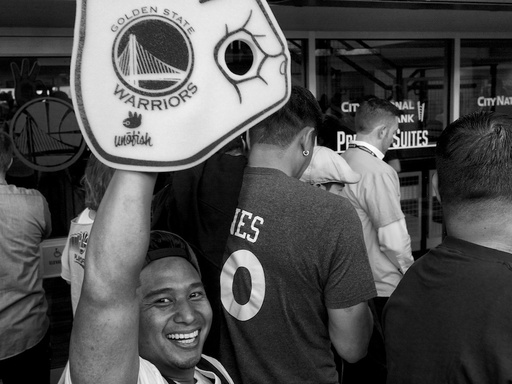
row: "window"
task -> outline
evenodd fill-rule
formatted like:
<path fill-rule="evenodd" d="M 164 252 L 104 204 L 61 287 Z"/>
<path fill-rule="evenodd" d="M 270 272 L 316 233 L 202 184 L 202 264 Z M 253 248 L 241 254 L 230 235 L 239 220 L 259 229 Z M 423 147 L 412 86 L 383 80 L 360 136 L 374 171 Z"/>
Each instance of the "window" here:
<path fill-rule="evenodd" d="M 460 116 L 476 111 L 493 111 L 512 114 L 512 40 L 461 40 L 461 65 Z"/>
<path fill-rule="evenodd" d="M 291 60 L 291 69 L 292 85 L 296 85 L 306 87 L 307 83 L 306 70 L 307 46 L 307 40 L 295 39 L 287 39 Z"/>
<path fill-rule="evenodd" d="M 441 238 L 441 224 L 429 217 L 432 196 L 429 192 L 430 182 L 430 170 L 435 168 L 433 156 L 436 140 L 448 119 L 448 59 L 450 55 L 449 43 L 445 40 L 403 40 L 319 39 L 316 43 L 315 51 L 317 71 L 317 96 L 324 112 L 333 124 L 324 127 L 325 131 L 319 136 L 319 142 L 341 153 L 347 149 L 349 142 L 355 138 L 354 116 L 360 100 L 366 97 L 374 96 L 392 101 L 402 112 L 398 131 L 386 157 L 398 159 L 400 167 L 402 209 L 405 215 L 414 250 L 423 250 Z"/>

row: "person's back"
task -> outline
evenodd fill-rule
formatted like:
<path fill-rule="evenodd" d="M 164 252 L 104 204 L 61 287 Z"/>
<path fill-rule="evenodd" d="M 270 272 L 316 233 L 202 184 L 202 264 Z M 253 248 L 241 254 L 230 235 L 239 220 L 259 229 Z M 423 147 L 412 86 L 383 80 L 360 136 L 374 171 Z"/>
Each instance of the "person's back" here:
<path fill-rule="evenodd" d="M 342 196 L 347 198 L 355 208 L 361 221 L 366 244 L 377 290 L 380 297 L 389 297 L 400 281 L 403 275 L 398 260 L 392 258 L 388 258 L 382 249 L 379 237 L 379 229 L 404 219 L 400 204 L 399 178 L 393 168 L 383 161 L 376 158 L 371 154 L 352 147 L 344 153 L 343 157 L 355 172 L 361 174 L 361 179 L 359 183 L 346 186 L 342 192 Z"/>
<path fill-rule="evenodd" d="M 512 213 L 512 179 L 507 170 L 512 169 L 512 118 L 491 113 L 475 113 L 461 118 L 447 127 L 440 136 L 436 148 L 436 173 L 433 178 L 433 185 L 441 202 L 447 234 L 442 243 L 413 264 L 389 299 L 383 313 L 388 370 L 388 383 L 510 383 L 512 379 L 512 317 L 512 245 L 510 217 Z"/>
<path fill-rule="evenodd" d="M 388 383 L 461 383 L 509 383 L 512 378 L 512 310 L 512 254 L 476 245 L 453 237 L 447 237 L 442 244 L 419 259 L 409 270 L 388 302 L 384 313 L 386 349 L 388 360 Z"/>
<path fill-rule="evenodd" d="M 42 275 L 39 269 L 41 256 L 39 247 L 42 240 L 51 234 L 51 219 L 47 203 L 41 193 L 36 190 L 20 188 L 5 183 L 5 174 L 8 168 L 1 166 L 0 171 L 0 320 L 0 378 L 6 383 L 11 383 L 13 378 L 7 376 L 8 367 L 1 364 L 4 363 L 13 367 L 14 363 L 8 363 L 9 359 L 18 356 L 39 344 L 47 333 L 49 326 L 49 320 L 47 314 L 48 306 L 42 284 Z M 0 148 L 0 157 L 5 157 L 3 142 L 10 141 L 6 134 L 1 133 Z M 42 375 L 41 364 L 47 365 L 50 357 L 46 356 L 47 361 L 34 361 L 34 367 Z M 23 381 L 22 376 L 14 376 Z M 43 374 L 49 374 L 49 365 L 47 371 Z M 12 158 L 10 152 L 7 157 Z M 45 378 L 39 378 L 44 382 Z M 2 158 L 1 163 L 5 163 Z"/>
<path fill-rule="evenodd" d="M 356 184 L 348 185 L 342 192 L 342 196 L 348 198 L 356 209 L 362 223 L 366 246 L 379 298 L 376 302 L 378 308 L 379 316 L 386 301 L 398 284 L 402 276 L 413 261 L 409 237 L 406 226 L 404 215 L 401 209 L 399 179 L 395 170 L 383 160 L 385 154 L 392 143 L 394 135 L 398 128 L 398 116 L 400 112 L 393 104 L 386 100 L 375 98 L 371 98 L 361 102 L 355 118 L 357 135 L 357 140 L 351 143 L 348 150 L 342 155 L 355 172 L 361 174 L 361 180 Z"/>
<path fill-rule="evenodd" d="M 239 281 L 228 281 L 227 284 L 235 284 L 232 298 L 226 298 L 223 294 L 224 306 L 229 305 L 227 321 L 235 352 L 231 357 L 235 358 L 244 382 L 252 382 L 258 377 L 262 383 L 272 378 L 277 382 L 293 382 L 298 381 L 316 383 L 335 383 L 338 379 L 330 346 L 329 334 L 326 326 L 327 306 L 349 306 L 368 299 L 370 291 L 364 283 L 365 270 L 359 271 L 353 265 L 352 256 L 365 255 L 357 215 L 346 200 L 307 185 L 289 177 L 279 171 L 266 168 L 247 169 L 239 201 L 240 210 L 234 223 L 234 230 L 228 241 L 228 252 L 231 256 L 223 268 L 241 266 L 250 270 L 250 275 L 240 274 Z M 235 298 L 239 302 L 256 301 L 255 305 L 240 306 L 233 302 Z M 331 280 L 332 268 L 345 271 Z M 243 292 L 243 282 L 252 288 L 252 292 Z M 241 341 L 249 339 L 250 348 Z M 345 246 L 340 254 L 339 242 Z M 296 204 L 288 204 L 290 199 Z"/>
<path fill-rule="evenodd" d="M 338 383 L 338 377 L 331 348 L 331 340 L 344 352 L 335 334 L 337 327 L 350 327 L 351 320 L 339 323 L 334 320 L 333 311 L 358 306 L 353 313 L 361 313 L 358 326 L 353 329 L 354 337 L 364 352 L 371 327 L 371 317 L 365 302 L 375 294 L 359 222 L 355 211 L 347 201 L 327 192 L 298 181 L 306 165 L 294 173 L 263 164 L 254 157 L 269 158 L 273 154 L 261 152 L 261 140 L 256 145 L 252 139 L 253 147 L 249 156 L 249 166 L 245 172 L 238 205 L 230 230 L 221 279 L 221 296 L 224 309 L 224 333 L 221 338 L 221 361 L 238 383 L 296 383 Z M 356 360 L 362 356 L 359 352 L 345 354 L 347 358 Z M 306 158 L 311 148 L 298 153 Z M 359 341 L 360 332 L 366 334 Z"/>

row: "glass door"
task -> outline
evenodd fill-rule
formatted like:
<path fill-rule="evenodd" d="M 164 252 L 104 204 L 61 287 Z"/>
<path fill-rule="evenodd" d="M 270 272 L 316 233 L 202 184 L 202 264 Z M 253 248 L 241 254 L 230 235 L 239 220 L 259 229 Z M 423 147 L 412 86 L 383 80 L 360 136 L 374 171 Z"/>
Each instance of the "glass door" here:
<path fill-rule="evenodd" d="M 401 182 L 402 209 L 405 213 L 414 251 L 423 251 L 441 241 L 442 223 L 432 221 L 440 216 L 431 214 L 430 171 L 435 168 L 433 156 L 437 138 L 448 120 L 448 98 L 450 43 L 446 40 L 373 40 L 351 39 L 317 39 L 315 48 L 317 96 L 328 121 L 319 134 L 319 143 L 341 153 L 345 151 L 350 141 L 355 139 L 354 116 L 361 99 L 373 96 L 389 100 L 402 110 L 399 127 L 393 143 L 386 156 L 386 160 L 395 163 Z"/>

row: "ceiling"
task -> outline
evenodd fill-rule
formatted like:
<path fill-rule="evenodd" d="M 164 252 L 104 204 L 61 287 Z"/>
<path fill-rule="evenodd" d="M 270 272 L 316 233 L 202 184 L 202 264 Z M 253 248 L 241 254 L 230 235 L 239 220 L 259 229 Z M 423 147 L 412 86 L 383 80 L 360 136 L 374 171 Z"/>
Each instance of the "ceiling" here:
<path fill-rule="evenodd" d="M 74 24 L 76 5 L 76 0 L 2 0 L 1 4 L 0 19 L 0 27 L 5 27 L 9 28 L 14 27 L 51 28 L 73 28 Z"/>
<path fill-rule="evenodd" d="M 371 30 L 376 21 L 383 23 L 385 18 L 387 23 L 401 21 L 396 17 L 403 14 L 403 20 L 411 19 L 412 14 L 417 21 L 417 11 L 422 9 L 422 15 L 427 15 L 425 21 L 430 21 L 428 14 L 433 13 L 432 23 L 425 25 L 430 29 L 436 29 L 436 23 L 441 15 L 446 18 L 450 13 L 454 14 L 446 23 L 448 27 L 458 22 L 461 16 L 458 12 L 465 11 L 462 17 L 471 23 L 471 14 L 484 10 L 490 15 L 489 25 L 510 30 L 509 13 L 504 11 L 512 11 L 512 0 L 452 0 L 448 1 L 436 0 L 286 0 L 267 0 L 273 6 L 274 12 L 284 30 L 289 28 L 286 24 L 289 23 L 291 28 L 295 28 L 296 21 L 300 19 L 299 30 L 305 29 L 303 22 L 315 15 L 314 20 L 325 17 L 337 18 L 345 23 L 345 28 L 353 22 L 356 30 Z M 0 28 L 74 28 L 76 0 L 1 0 Z M 404 25 L 404 29 L 415 28 L 414 20 L 411 25 Z M 334 28 L 338 29 L 340 24 L 333 19 Z M 481 19 L 481 15 L 475 18 L 477 22 Z"/>

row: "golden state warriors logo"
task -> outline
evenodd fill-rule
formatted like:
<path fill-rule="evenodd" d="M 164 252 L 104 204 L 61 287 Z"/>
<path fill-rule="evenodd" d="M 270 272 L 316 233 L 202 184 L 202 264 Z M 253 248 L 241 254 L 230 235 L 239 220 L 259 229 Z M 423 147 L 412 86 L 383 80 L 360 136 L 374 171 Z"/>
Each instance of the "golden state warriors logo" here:
<path fill-rule="evenodd" d="M 82 133 L 90 149 L 106 164 L 118 169 L 153 171 L 173 171 L 188 168 L 201 163 L 227 143 L 283 106 L 289 98 L 291 87 L 291 61 L 287 42 L 265 0 L 140 0 L 76 0 L 77 8 L 71 71 L 73 101 Z"/>
<path fill-rule="evenodd" d="M 119 79 L 126 88 L 140 95 L 152 97 L 161 97 L 174 93 L 184 86 L 192 73 L 194 61 L 193 49 L 189 38 L 185 32 L 178 23 L 164 16 L 156 15 L 138 17 L 126 25 L 118 34 L 114 42 L 112 57 L 115 71 Z"/>

